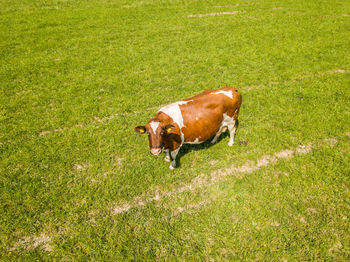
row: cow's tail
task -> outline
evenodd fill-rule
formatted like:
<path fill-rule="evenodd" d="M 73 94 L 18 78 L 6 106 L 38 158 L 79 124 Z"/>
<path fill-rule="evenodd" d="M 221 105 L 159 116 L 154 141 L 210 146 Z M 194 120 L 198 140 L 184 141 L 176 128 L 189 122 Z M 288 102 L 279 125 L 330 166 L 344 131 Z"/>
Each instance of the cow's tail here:
<path fill-rule="evenodd" d="M 231 87 L 228 87 L 231 89 L 232 93 L 233 96 L 231 101 L 232 103 L 228 112 L 227 112 L 230 117 L 233 117 L 234 120 L 237 120 L 238 118 L 239 113 L 242 102 L 242 96 L 240 92 L 235 88 Z"/>

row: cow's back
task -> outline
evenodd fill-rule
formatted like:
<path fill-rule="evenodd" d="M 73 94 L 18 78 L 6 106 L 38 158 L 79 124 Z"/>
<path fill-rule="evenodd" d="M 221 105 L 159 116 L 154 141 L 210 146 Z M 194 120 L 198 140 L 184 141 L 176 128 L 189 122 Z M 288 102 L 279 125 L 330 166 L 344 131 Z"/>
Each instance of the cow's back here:
<path fill-rule="evenodd" d="M 200 94 L 183 101 L 187 102 L 179 105 L 183 120 L 183 126 L 181 130 L 184 136 L 184 142 L 202 142 L 207 140 L 215 134 L 223 121 L 224 113 L 230 117 L 233 117 L 236 111 L 237 113 L 241 104 L 241 96 L 237 89 L 228 87 L 216 90 L 206 90 Z"/>

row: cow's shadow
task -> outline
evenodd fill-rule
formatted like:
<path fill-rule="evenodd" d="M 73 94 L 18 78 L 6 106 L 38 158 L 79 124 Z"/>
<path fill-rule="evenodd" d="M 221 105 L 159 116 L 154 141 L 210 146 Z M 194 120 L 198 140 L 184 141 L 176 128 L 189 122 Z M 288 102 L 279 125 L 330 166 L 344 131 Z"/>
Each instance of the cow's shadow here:
<path fill-rule="evenodd" d="M 212 144 L 211 141 L 212 140 L 214 136 L 209 139 L 206 141 L 200 144 L 183 144 L 183 146 L 181 147 L 179 152 L 176 158 L 176 166 L 177 168 L 181 167 L 181 157 L 193 151 L 198 151 L 204 149 L 210 148 L 210 147 L 214 146 L 222 140 L 223 140 L 227 137 L 229 137 L 229 132 L 225 132 L 223 133 L 222 133 L 216 142 L 217 143 Z"/>

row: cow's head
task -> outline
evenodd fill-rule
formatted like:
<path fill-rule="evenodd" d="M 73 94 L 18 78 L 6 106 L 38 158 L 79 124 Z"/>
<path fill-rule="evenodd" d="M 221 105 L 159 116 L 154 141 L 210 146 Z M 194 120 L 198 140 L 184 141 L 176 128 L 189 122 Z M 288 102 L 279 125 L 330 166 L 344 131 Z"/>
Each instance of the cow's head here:
<path fill-rule="evenodd" d="M 135 127 L 135 131 L 140 134 L 144 134 L 146 133 L 148 134 L 149 144 L 151 154 L 155 155 L 159 155 L 162 151 L 162 149 L 164 145 L 164 139 L 165 141 L 167 135 L 171 134 L 174 130 L 176 128 L 172 125 L 165 125 L 158 119 L 152 119 L 144 126 L 139 126 Z"/>

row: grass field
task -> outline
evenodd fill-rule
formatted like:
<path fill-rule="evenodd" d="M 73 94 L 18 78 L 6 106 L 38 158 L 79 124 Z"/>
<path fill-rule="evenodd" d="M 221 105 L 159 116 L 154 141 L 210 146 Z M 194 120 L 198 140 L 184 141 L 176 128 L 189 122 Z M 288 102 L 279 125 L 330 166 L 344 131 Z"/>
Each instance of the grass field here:
<path fill-rule="evenodd" d="M 153 260 L 188 261 L 256 260 L 261 261 L 350 261 L 350 1 L 339 0 L 233 1 L 196 1 L 28 0 L 0 0 L 0 260 L 5 261 L 87 261 L 149 261 Z M 216 89 L 227 85 L 238 88 L 243 97 L 235 146 L 227 147 L 228 135 L 223 135 L 217 144 L 188 145 L 181 149 L 178 169 L 171 171 L 163 158 L 150 155 L 146 137 L 135 134 L 134 127 L 145 124 L 162 105 L 192 96 L 208 88 Z"/>

